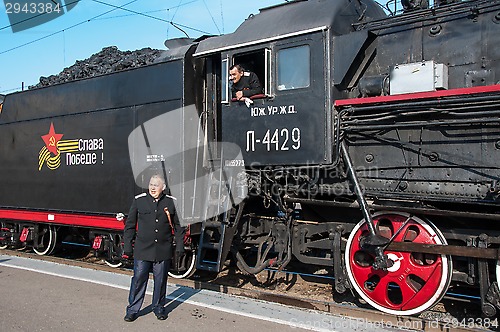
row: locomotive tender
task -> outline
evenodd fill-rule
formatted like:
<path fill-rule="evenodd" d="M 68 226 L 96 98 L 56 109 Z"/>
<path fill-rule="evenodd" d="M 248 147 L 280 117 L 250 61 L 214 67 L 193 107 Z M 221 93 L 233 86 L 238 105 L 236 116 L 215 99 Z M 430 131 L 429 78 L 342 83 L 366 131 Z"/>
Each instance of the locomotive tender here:
<path fill-rule="evenodd" d="M 226 259 L 233 258 L 240 270 L 255 274 L 267 268 L 283 269 L 292 264 L 306 271 L 325 269 L 335 278 L 335 291 L 341 293 L 350 289 L 375 308 L 391 314 L 415 315 L 435 305 L 451 287 L 471 288 L 480 296 L 483 315 L 494 316 L 500 305 L 499 205 L 500 123 L 500 50 L 500 1 L 481 0 L 440 2 L 429 8 L 426 3 L 404 1 L 402 13 L 390 16 L 372 0 L 293 1 L 264 9 L 246 19 L 234 33 L 191 41 L 167 51 L 154 65 L 53 86 L 6 95 L 0 117 L 0 215 L 2 248 L 30 245 L 38 255 L 50 254 L 61 240 L 87 242 L 112 265 L 120 265 L 122 218 L 116 213 L 126 213 L 133 196 L 140 192 L 144 176 L 133 171 L 133 164 L 163 163 L 163 170 L 170 183 L 181 184 L 196 177 L 192 170 L 205 171 L 208 189 L 202 197 L 205 210 L 216 211 L 223 204 L 222 213 L 194 213 L 186 217 L 191 229 L 185 241 L 187 253 L 171 276 L 188 277 L 196 268 L 219 272 Z M 197 117 L 179 116 L 176 125 L 183 129 L 187 122 L 201 125 L 203 136 L 170 137 L 165 131 L 165 144 L 182 147 L 195 143 L 199 164 L 182 166 L 178 178 L 170 179 L 174 167 L 161 155 L 145 154 L 136 147 L 144 144 L 128 137 L 131 132 L 162 115 L 189 107 L 195 107 Z M 250 105 L 231 99 L 227 72 L 233 63 L 256 72 L 264 86 L 264 94 L 253 97 Z M 245 194 L 239 204 L 220 191 L 229 183 L 234 195 Z M 235 143 L 241 150 L 241 154 L 224 154 L 223 142 Z M 194 193 L 183 188 L 184 202 Z M 240 165 L 244 172 L 230 171 Z"/>

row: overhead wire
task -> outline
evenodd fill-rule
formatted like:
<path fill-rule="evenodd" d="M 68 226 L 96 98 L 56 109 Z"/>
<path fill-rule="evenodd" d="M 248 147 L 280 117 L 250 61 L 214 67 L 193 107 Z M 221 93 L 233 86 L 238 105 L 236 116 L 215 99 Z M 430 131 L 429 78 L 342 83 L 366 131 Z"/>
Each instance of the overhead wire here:
<path fill-rule="evenodd" d="M 175 23 L 175 24 L 189 29 L 195 31 L 203 33 L 208 33 L 208 32 L 194 28 L 177 23 L 157 17 L 139 12 L 125 8 L 122 8 L 109 3 L 104 2 L 99 0 L 92 0 L 92 1 L 105 5 L 119 9 L 136 14 L 142 16 L 161 21 L 167 23 L 171 23 L 169 24 Z"/>
<path fill-rule="evenodd" d="M 20 48 L 37 42 L 58 34 L 76 27 L 88 22 L 89 22 L 97 18 L 119 9 L 120 8 L 114 8 L 110 10 L 95 16 L 87 20 L 83 21 L 61 30 L 54 32 L 42 37 L 36 39 L 25 43 L 0 52 L 0 55 Z M 138 1 L 139 0 L 133 0 L 129 2 L 121 6 L 121 7 L 126 6 Z"/>
<path fill-rule="evenodd" d="M 175 12 L 173 14 L 171 19 L 170 19 L 172 22 L 175 17 L 179 8 L 181 5 L 183 1 L 184 0 L 179 0 L 179 2 L 177 6 L 175 8 Z M 167 29 L 167 40 L 169 35 L 169 30 L 170 26 L 168 26 Z M 167 9 L 167 13 L 169 10 L 170 9 Z"/>
<path fill-rule="evenodd" d="M 183 3 L 183 0 L 180 0 L 178 5 L 167 9 L 167 11 L 175 8 L 176 10 L 171 20 L 167 20 L 150 15 L 148 13 L 163 11 L 163 10 L 144 12 L 139 12 L 124 8 L 127 6 L 139 0 L 133 0 L 119 6 L 98 0 L 93 0 L 94 2 L 109 6 L 113 8 L 100 14 L 55 32 L 11 48 L 1 51 L 0 50 L 0 55 L 10 52 L 59 34 L 89 22 L 93 21 L 114 18 L 112 17 L 102 18 L 106 15 L 114 11 L 119 10 L 130 12 L 130 15 L 126 15 L 114 16 L 118 17 L 138 15 L 168 23 L 172 26 L 179 30 L 189 37 L 188 34 L 180 27 L 201 33 L 210 35 L 211 33 L 185 25 L 179 23 L 173 22 L 173 19 L 177 13 L 178 9 L 182 6 L 184 6 L 195 2 L 199 0 L 194 0 Z M 47 14 L 48 13 L 40 13 L 42 14 L 35 15 L 20 21 L 1 27 L 0 30 L 13 27 L 14 26 Z M 216 22 L 205 1 L 203 1 L 219 33 L 221 33 L 220 29 Z M 66 4 L 60 6 L 63 8 L 72 5 L 80 0 L 75 0 L 70 2 L 66 0 Z M 223 21 L 222 2 L 221 0 L 221 15 L 222 25 L 224 25 Z M 17 87 L 16 89 L 7 90 L 12 91 L 17 90 Z M 6 92 L 6 90 L 1 92 Z"/>
<path fill-rule="evenodd" d="M 76 24 L 64 29 L 36 39 L 18 46 L 8 49 L 4 51 L 0 51 L 0 55 L 23 47 L 37 42 L 58 34 L 63 33 L 67 30 L 71 29 L 78 26 L 105 15 L 118 9 L 119 8 L 114 8 L 112 9 L 107 11 L 101 14 L 95 16 L 89 19 Z M 121 6 L 126 6 L 135 2 L 139 0 L 133 0 L 129 2 Z M 13 89 L 11 89 L 3 91 L 1 92 L 4 93 L 9 92 L 19 89 L 17 88 Z M 71 4 L 70 2 L 68 5 Z"/>
<path fill-rule="evenodd" d="M 129 13 L 131 14 L 127 14 L 112 16 L 95 19 L 98 20 L 106 20 L 120 18 L 135 16 L 137 15 L 133 13 Z M 142 12 L 140 13 L 146 14 L 150 14 L 154 13 L 163 12 L 168 9 L 156 9 L 158 10 L 154 10 Z M 196 1 L 198 0 L 195 0 L 192 2 Z"/>
<path fill-rule="evenodd" d="M 186 28 L 191 30 L 205 34 L 209 34 L 211 33 L 205 31 L 194 28 L 174 22 L 171 20 L 165 20 L 165 19 L 149 15 L 139 12 L 125 8 L 119 8 L 119 9 L 143 16 L 153 19 L 168 23 L 177 28 L 180 27 Z M 118 6 L 98 0 L 92 0 L 92 1 L 112 7 L 116 7 Z M 184 32 L 187 36 L 187 33 L 182 30 L 180 31 Z"/>
<path fill-rule="evenodd" d="M 222 0 L 220 0 L 220 4 L 221 16 L 222 34 L 226 33 L 225 32 L 224 20 L 223 9 Z"/>
<path fill-rule="evenodd" d="M 23 20 L 9 24 L 9 25 L 2 27 L 0 27 L 0 31 L 4 29 L 13 27 L 14 26 L 19 24 L 24 23 L 33 19 L 49 14 L 48 12 L 42 12 L 38 14 L 27 18 Z M 62 8 L 64 8 L 80 1 L 81 0 L 74 0 L 76 1 L 65 3 L 67 4 L 61 5 L 59 6 Z"/>
<path fill-rule="evenodd" d="M 189 4 L 196 2 L 200 0 L 193 0 L 188 2 L 187 2 L 173 7 L 161 9 L 154 10 L 142 12 L 140 13 L 144 14 L 148 14 L 162 12 L 168 11 L 172 9 L 174 9 L 178 10 L 179 7 L 188 5 Z M 130 13 L 130 14 L 119 15 L 101 18 L 97 19 L 98 20 L 103 20 L 119 18 L 128 17 L 138 15 L 134 13 Z"/>
<path fill-rule="evenodd" d="M 0 27 L 0 31 L 31 20 L 44 15 L 48 15 L 50 13 L 46 12 L 42 12 L 42 13 L 32 16 L 20 21 L 12 23 L 2 27 Z M 179 5 L 165 9 L 154 10 L 140 13 L 143 14 L 147 14 L 151 13 L 167 11 L 173 9 L 177 9 L 182 6 L 184 6 L 198 1 L 200 0 L 193 0 L 180 5 Z M 102 18 L 99 18 L 95 19 L 93 18 L 89 20 L 102 20 L 118 18 L 130 16 L 137 15 L 136 13 L 131 13 L 133 14 L 124 15 L 120 15 Z M 64 5 L 61 5 L 61 8 L 64 8 L 80 1 L 82 0 L 76 0 L 72 2 L 68 2 Z"/>
<path fill-rule="evenodd" d="M 203 0 L 203 2 L 212 20 L 212 21 L 217 29 L 219 33 L 220 35 L 221 33 L 221 32 L 216 22 L 215 23 L 215 19 L 210 10 L 205 0 Z"/>
<path fill-rule="evenodd" d="M 93 0 L 91 1 L 112 7 L 112 9 L 88 19 L 47 35 L 25 43 L 0 52 L 0 55 L 26 46 L 37 42 L 61 33 L 74 28 L 81 25 L 95 20 L 109 13 L 117 10 L 121 10 L 130 12 L 134 14 L 143 16 L 168 23 L 173 26 L 180 30 L 187 35 L 180 27 L 198 32 L 204 34 L 209 34 L 211 33 L 201 30 L 185 25 L 150 15 L 125 8 L 124 7 L 129 5 L 140 0 L 133 0 L 124 4 L 119 6 L 108 3 L 98 0 Z M 185 4 L 187 4 L 197 1 L 195 0 Z M 11 27 L 12 25 L 6 26 Z M 73 2 L 67 5 L 74 3 Z M 181 5 L 177 6 L 177 8 Z M 3 29 L 7 27 L 3 27 Z"/>

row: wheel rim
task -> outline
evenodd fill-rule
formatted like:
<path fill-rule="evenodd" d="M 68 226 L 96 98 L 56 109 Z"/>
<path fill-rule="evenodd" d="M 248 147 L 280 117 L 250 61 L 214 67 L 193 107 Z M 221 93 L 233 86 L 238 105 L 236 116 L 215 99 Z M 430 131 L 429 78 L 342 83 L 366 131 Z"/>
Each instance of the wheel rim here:
<path fill-rule="evenodd" d="M 397 315 L 411 315 L 424 311 L 436 303 L 444 296 L 451 280 L 451 257 L 444 255 L 435 255 L 389 251 L 383 251 L 395 263 L 387 271 L 375 270 L 371 267 L 373 256 L 360 248 L 360 240 L 369 233 L 367 225 L 363 220 L 355 226 L 348 239 L 345 255 L 347 272 L 351 283 L 361 297 L 372 306 L 384 312 Z M 446 244 L 446 240 L 440 231 L 432 224 L 406 213 L 380 212 L 373 216 L 374 223 L 382 236 L 390 238 L 396 233 L 395 242 L 409 241 L 417 243 L 438 244 Z"/>
<path fill-rule="evenodd" d="M 113 268 L 117 268 L 122 266 L 123 264 L 119 257 L 121 257 L 123 252 L 123 248 L 122 239 L 121 235 L 117 234 L 109 234 L 109 237 L 111 241 L 110 245 L 112 245 L 112 252 L 111 254 L 112 258 L 107 257 L 109 258 L 104 259 L 104 262 L 109 266 Z"/>
<path fill-rule="evenodd" d="M 104 260 L 107 265 L 113 268 L 121 267 L 124 264 L 121 261 L 117 260 L 112 260 L 106 259 Z"/>
<path fill-rule="evenodd" d="M 186 256 L 186 269 L 187 270 L 182 273 L 176 273 L 173 271 L 169 271 L 168 274 L 171 277 L 177 279 L 187 278 L 193 275 L 196 270 L 196 257 L 195 250 L 186 250 L 185 254 Z"/>
<path fill-rule="evenodd" d="M 42 225 L 39 228 L 39 235 L 38 242 L 40 246 L 37 248 L 33 247 L 34 252 L 39 255 L 50 255 L 53 251 L 55 247 L 56 243 L 57 234 L 54 226 Z"/>
<path fill-rule="evenodd" d="M 500 260 L 498 260 L 497 263 L 496 270 L 496 274 L 497 286 L 499 289 L 500 292 Z"/>

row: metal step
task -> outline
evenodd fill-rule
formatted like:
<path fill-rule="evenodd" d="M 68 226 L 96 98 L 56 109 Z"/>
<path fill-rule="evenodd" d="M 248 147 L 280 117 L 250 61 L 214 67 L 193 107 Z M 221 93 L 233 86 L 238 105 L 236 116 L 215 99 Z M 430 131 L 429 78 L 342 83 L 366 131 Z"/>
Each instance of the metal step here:
<path fill-rule="evenodd" d="M 209 221 L 207 222 L 203 222 L 200 237 L 200 242 L 198 248 L 198 252 L 197 269 L 219 272 L 221 267 L 221 258 L 225 235 L 226 223 L 214 221 Z M 215 235 L 218 239 L 218 242 L 213 242 L 213 238 L 212 236 L 215 231 L 219 233 Z"/>
<path fill-rule="evenodd" d="M 200 236 L 200 242 L 198 248 L 198 252 L 197 269 L 204 270 L 219 272 L 220 270 L 220 263 L 222 251 L 222 247 L 224 242 L 225 224 L 218 222 L 218 230 L 219 234 L 217 234 L 219 241 L 217 242 L 212 242 L 212 238 L 211 234 L 214 230 L 210 230 L 211 233 L 207 233 L 207 228 L 216 228 L 213 224 L 208 227 L 202 224 L 202 228 Z"/>
<path fill-rule="evenodd" d="M 198 250 L 197 269 L 210 271 L 219 272 L 221 267 L 221 261 L 228 220 L 225 220 L 228 218 L 221 204 L 218 196 L 214 198 L 214 193 L 220 194 L 224 192 L 223 187 L 225 181 L 220 181 L 222 174 L 210 173 L 209 182 L 207 187 L 205 213 L 202 224 Z M 217 215 L 216 219 L 212 218 Z"/>

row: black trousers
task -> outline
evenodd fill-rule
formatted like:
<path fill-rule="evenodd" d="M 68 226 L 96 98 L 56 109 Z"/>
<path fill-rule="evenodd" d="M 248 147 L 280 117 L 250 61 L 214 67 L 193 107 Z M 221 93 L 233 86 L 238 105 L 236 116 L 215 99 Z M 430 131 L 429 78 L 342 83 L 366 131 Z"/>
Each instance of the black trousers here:
<path fill-rule="evenodd" d="M 153 278 L 154 284 L 152 304 L 153 310 L 155 314 L 163 313 L 165 302 L 166 304 L 166 295 L 168 271 L 170 267 L 170 260 L 155 262 L 134 259 L 134 274 L 132 278 L 128 302 L 129 300 L 129 305 L 127 307 L 127 314 L 134 314 L 138 313 L 143 303 L 149 278 L 149 274 L 152 269 L 153 272 Z"/>

